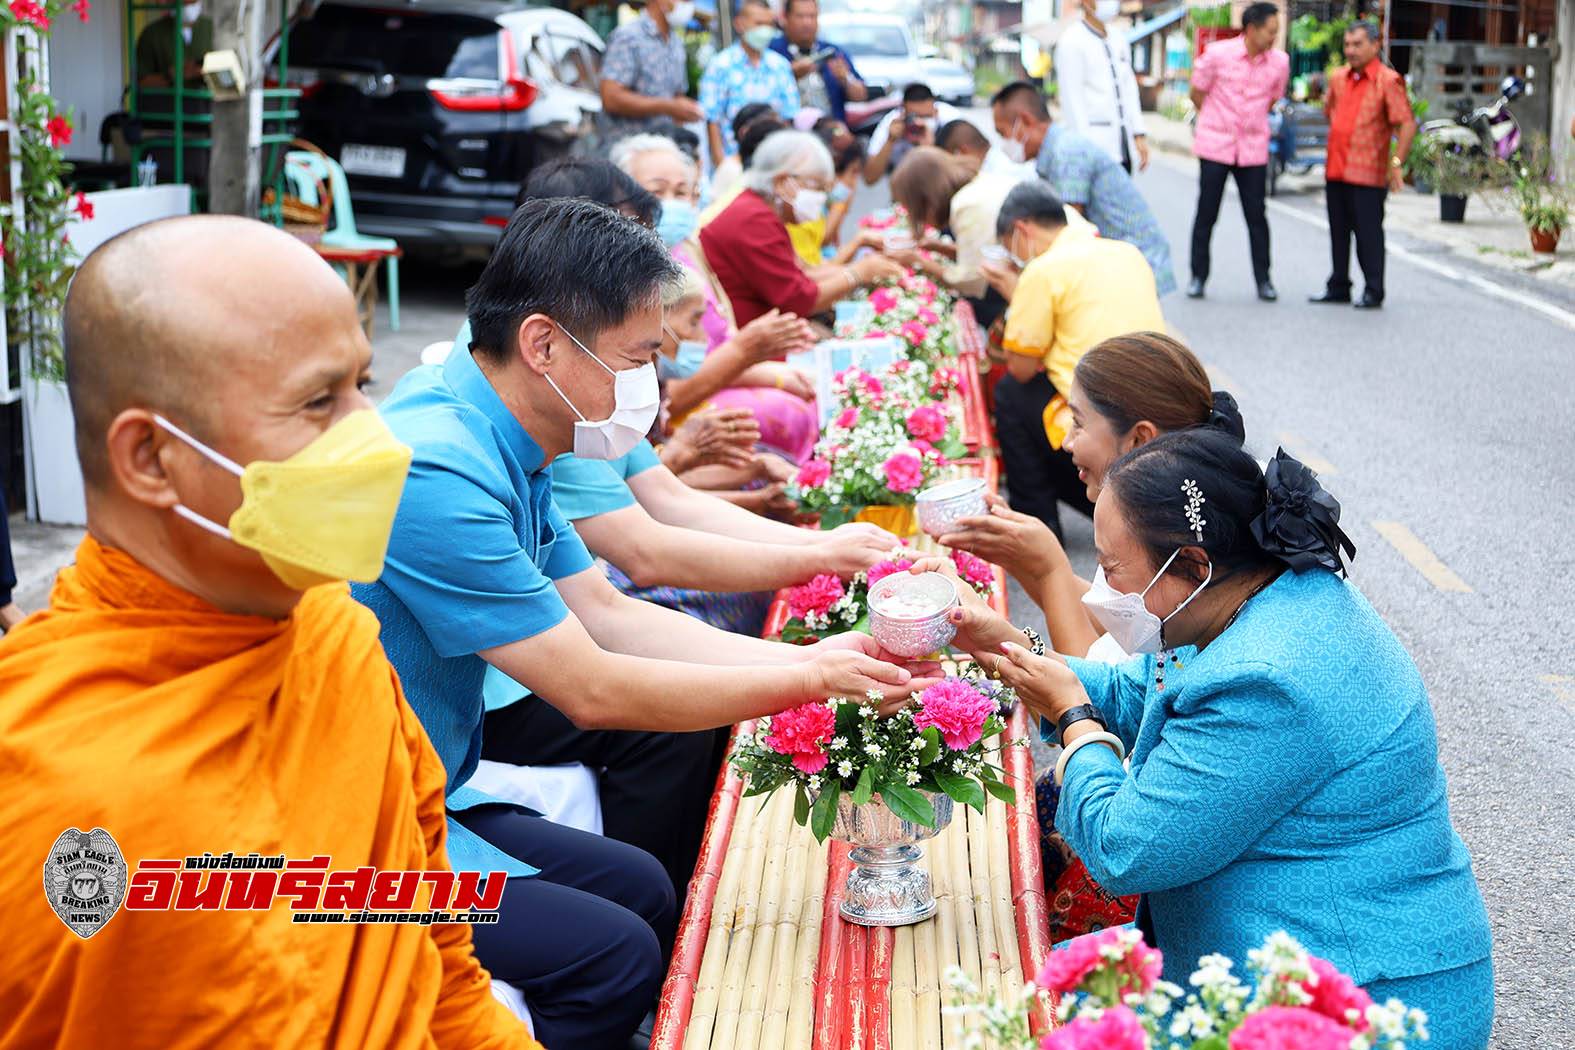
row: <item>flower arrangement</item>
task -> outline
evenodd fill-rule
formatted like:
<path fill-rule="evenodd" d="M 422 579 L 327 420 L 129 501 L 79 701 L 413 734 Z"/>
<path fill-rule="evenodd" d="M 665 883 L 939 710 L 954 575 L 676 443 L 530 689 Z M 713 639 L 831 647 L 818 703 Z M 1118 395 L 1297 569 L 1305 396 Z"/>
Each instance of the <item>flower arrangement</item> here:
<path fill-rule="evenodd" d="M 942 794 L 982 812 L 989 794 L 1011 803 L 1016 795 L 989 756 L 1001 750 L 1006 724 L 995 699 L 964 678 L 948 677 L 915 695 L 911 704 L 885 719 L 877 716 L 878 693 L 863 702 L 837 697 L 806 704 L 758 721 L 754 734 L 739 736 L 731 761 L 746 779 L 746 796 L 765 795 L 791 784 L 795 794 L 795 820 L 824 841 L 834 826 L 839 798 L 846 792 L 855 806 L 867 804 L 876 796 L 901 819 L 931 827 L 936 826 L 935 808 L 923 792 Z"/>
<path fill-rule="evenodd" d="M 869 587 L 887 575 L 908 570 L 915 563 L 910 550 L 900 547 L 893 550 L 886 559 L 857 574 L 846 583 L 834 574 L 822 574 L 801 585 L 787 589 L 784 598 L 788 614 L 780 635 L 782 642 L 804 643 L 852 630 L 870 634 L 868 598 Z M 988 599 L 995 591 L 994 570 L 985 560 L 956 549 L 950 554 L 960 576 L 983 598 Z"/>
<path fill-rule="evenodd" d="M 911 359 L 935 362 L 953 353 L 953 332 L 949 321 L 954 298 L 928 277 L 911 271 L 895 283 L 883 284 L 870 291 L 867 299 L 872 312 L 869 317 L 840 329 L 837 335 L 847 338 L 863 338 L 893 335 L 901 338 Z"/>
<path fill-rule="evenodd" d="M 984 1000 L 969 977 L 954 966 L 946 975 L 954 996 L 946 1012 L 971 1027 L 968 1046 L 1001 1050 L 1216 1050 L 1344 1050 L 1403 1049 L 1409 1042 L 1428 1038 L 1426 1015 L 1394 999 L 1379 1005 L 1332 964 L 1310 954 L 1284 931 L 1270 935 L 1261 947 L 1248 952 L 1249 986 L 1232 973 L 1233 961 L 1219 954 L 1204 956 L 1189 980 L 1190 992 L 1161 979 L 1162 953 L 1146 945 L 1138 931 L 1118 926 L 1075 939 L 1050 954 L 1035 981 L 1026 984 L 1019 1002 L 1003 1003 L 993 993 Z M 1030 1027 L 1030 1011 L 1048 1005 L 1051 996 L 1059 997 L 1055 1013 L 1061 1024 L 1036 1042 Z"/>
<path fill-rule="evenodd" d="M 64 108 L 44 90 L 40 75 L 43 41 L 55 20 L 72 11 L 81 22 L 89 21 L 89 0 L 15 0 L 0 4 L 0 27 L 16 45 L 18 70 L 14 149 L 20 160 L 21 183 L 13 188 L 12 203 L 0 206 L 0 249 L 5 265 L 4 299 L 10 343 L 29 348 L 23 359 L 33 376 L 60 381 L 65 377 L 59 319 L 68 285 L 79 258 L 64 229 L 74 215 L 90 220 L 93 207 L 82 194 L 73 192 L 66 181 L 71 169 L 61 151 L 72 141 L 74 112 Z"/>
<path fill-rule="evenodd" d="M 823 528 L 833 528 L 856 517 L 867 506 L 911 505 L 917 492 L 933 480 L 940 469 L 967 453 L 958 428 L 942 404 L 961 380 L 956 368 L 902 360 L 874 373 L 855 368 L 845 370 L 833 378 L 833 393 L 839 405 L 811 459 L 800 468 L 791 494 L 805 513 L 819 513 Z"/>

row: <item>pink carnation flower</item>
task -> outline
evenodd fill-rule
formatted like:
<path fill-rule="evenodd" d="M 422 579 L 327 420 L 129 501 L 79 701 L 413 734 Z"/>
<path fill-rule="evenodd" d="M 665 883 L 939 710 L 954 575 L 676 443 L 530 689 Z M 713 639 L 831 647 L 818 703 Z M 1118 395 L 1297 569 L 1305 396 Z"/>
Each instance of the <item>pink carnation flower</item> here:
<path fill-rule="evenodd" d="M 919 321 L 928 326 L 932 326 L 940 322 L 937 314 L 932 310 L 927 307 L 922 307 L 918 310 L 917 317 Z"/>
<path fill-rule="evenodd" d="M 835 714 L 822 702 L 811 702 L 772 716 L 765 744 L 775 752 L 790 756 L 794 766 L 802 773 L 814 774 L 823 770 L 829 761 L 823 747 L 831 738 L 835 729 Z"/>
<path fill-rule="evenodd" d="M 861 373 L 858 377 L 858 381 L 868 395 L 877 398 L 884 394 L 884 386 L 879 378 L 869 373 Z"/>
<path fill-rule="evenodd" d="M 903 557 L 899 557 L 877 563 L 868 569 L 866 574 L 867 584 L 871 587 L 881 579 L 895 573 L 907 571 L 913 564 L 913 560 Z"/>
<path fill-rule="evenodd" d="M 943 367 L 936 370 L 931 382 L 930 391 L 933 395 L 942 395 L 958 388 L 961 382 L 961 375 L 955 368 Z"/>
<path fill-rule="evenodd" d="M 1331 963 L 1323 959 L 1309 956 L 1309 964 L 1316 978 L 1316 983 L 1302 982 L 1302 987 L 1312 998 L 1309 1009 L 1347 1025 L 1357 1031 L 1364 1031 L 1369 1027 L 1365 1010 L 1373 1003 L 1371 997 Z"/>
<path fill-rule="evenodd" d="M 920 438 L 916 438 L 909 441 L 909 447 L 923 456 L 928 459 L 937 459 L 941 458 L 939 452 L 930 442 Z"/>
<path fill-rule="evenodd" d="M 889 367 L 889 371 L 895 374 L 906 374 L 911 368 L 911 362 L 904 359 L 893 362 Z"/>
<path fill-rule="evenodd" d="M 831 473 L 831 464 L 822 459 L 810 459 L 801 466 L 797 475 L 797 481 L 800 486 L 810 488 L 817 488 L 823 486 L 829 478 Z"/>
<path fill-rule="evenodd" d="M 913 717 L 915 727 L 921 731 L 932 726 L 938 728 L 948 748 L 954 751 L 964 751 L 980 740 L 985 722 L 996 710 L 996 702 L 961 679 L 949 678 L 931 686 L 922 693 Z"/>
<path fill-rule="evenodd" d="M 844 585 L 839 577 L 833 574 L 821 574 L 806 583 L 789 589 L 784 597 L 790 617 L 803 620 L 807 614 L 812 613 L 825 617 L 833 604 L 845 595 Z"/>
<path fill-rule="evenodd" d="M 875 314 L 880 315 L 888 312 L 896 307 L 899 301 L 896 291 L 888 287 L 881 287 L 872 292 L 868 298 Z"/>
<path fill-rule="evenodd" d="M 947 425 L 947 417 L 942 409 L 935 405 L 925 405 L 913 410 L 906 418 L 907 431 L 911 437 L 933 442 L 941 441 L 945 436 Z"/>
<path fill-rule="evenodd" d="M 904 322 L 900 327 L 900 333 L 912 346 L 917 347 L 923 344 L 928 335 L 929 328 L 917 320 Z"/>
<path fill-rule="evenodd" d="M 952 553 L 952 558 L 960 576 L 967 582 L 977 588 L 987 588 L 994 585 L 994 573 L 992 567 L 985 560 L 960 549 L 955 549 Z"/>
<path fill-rule="evenodd" d="M 834 426 L 845 429 L 849 429 L 853 427 L 858 419 L 858 410 L 854 407 L 850 406 L 843 409 L 838 415 L 833 422 Z"/>
<path fill-rule="evenodd" d="M 1096 1021 L 1079 1018 L 1051 1031 L 1041 1042 L 1041 1050 L 1146 1050 L 1147 1040 L 1145 1030 L 1136 1015 L 1127 1007 L 1119 1006 L 1105 1011 Z"/>
<path fill-rule="evenodd" d="M 882 467 L 888 488 L 895 493 L 905 493 L 914 491 L 920 487 L 923 481 L 924 471 L 922 460 L 917 456 L 905 451 L 894 454 L 883 463 Z"/>
<path fill-rule="evenodd" d="M 1124 929 L 1113 927 L 1073 939 L 1064 948 L 1051 952 L 1037 978 L 1037 984 L 1059 995 L 1075 991 L 1092 972 L 1111 965 L 1122 978 L 1120 987 L 1122 992 L 1149 993 L 1161 976 L 1163 960 L 1161 952 L 1140 941 L 1128 948 L 1120 961 L 1112 964 L 1101 955 L 1102 949 L 1119 944 L 1124 934 Z"/>
<path fill-rule="evenodd" d="M 1353 1034 L 1351 1029 L 1314 1010 L 1302 1007 L 1273 1006 L 1251 1014 L 1231 1033 L 1228 1044 L 1231 1050 L 1348 1050 Z"/>

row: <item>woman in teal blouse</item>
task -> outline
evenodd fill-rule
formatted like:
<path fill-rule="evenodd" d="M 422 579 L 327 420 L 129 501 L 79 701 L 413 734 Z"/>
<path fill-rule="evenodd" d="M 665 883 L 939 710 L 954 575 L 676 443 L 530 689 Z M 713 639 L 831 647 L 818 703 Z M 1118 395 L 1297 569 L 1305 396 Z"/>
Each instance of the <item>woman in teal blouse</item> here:
<path fill-rule="evenodd" d="M 1201 429 L 1167 434 L 1127 454 L 1109 471 L 1093 517 L 1100 569 L 1087 600 L 1093 612 L 1137 658 L 1118 665 L 1031 654 L 1028 638 L 979 602 L 960 613 L 959 643 L 1013 686 L 1063 748 L 1056 774 L 1063 784 L 1056 825 L 1102 886 L 1117 894 L 1143 894 L 1138 923 L 1164 953 L 1167 979 L 1185 977 L 1204 953 L 1222 952 L 1240 963 L 1269 933 L 1283 929 L 1348 974 L 1380 1002 L 1393 996 L 1430 1014 L 1433 1050 L 1473 1050 L 1487 1045 L 1493 1007 L 1489 925 L 1466 848 L 1451 826 L 1428 694 L 1413 660 L 1356 588 L 1341 578 L 1341 549 L 1355 551 L 1338 526 L 1339 506 L 1304 466 L 1281 452 L 1265 471 L 1229 436 Z M 1181 663 L 1175 650 L 1197 646 Z"/>

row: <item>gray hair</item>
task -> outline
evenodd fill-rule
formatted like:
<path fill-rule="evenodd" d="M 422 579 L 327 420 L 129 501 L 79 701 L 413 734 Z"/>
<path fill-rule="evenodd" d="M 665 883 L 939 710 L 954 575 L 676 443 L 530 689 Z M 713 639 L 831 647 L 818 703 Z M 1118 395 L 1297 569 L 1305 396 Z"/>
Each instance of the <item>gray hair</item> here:
<path fill-rule="evenodd" d="M 688 167 L 693 169 L 694 163 L 677 145 L 672 139 L 666 136 L 652 133 L 642 133 L 629 136 L 618 141 L 612 146 L 608 158 L 612 164 L 627 174 L 632 174 L 631 170 L 637 157 L 648 152 L 665 152 L 680 160 Z"/>
<path fill-rule="evenodd" d="M 782 130 L 769 135 L 755 151 L 750 167 L 744 171 L 741 181 L 746 188 L 768 197 L 772 195 L 774 180 L 783 175 L 816 175 L 828 181 L 834 178 L 835 172 L 831 155 L 819 137 L 809 132 L 794 130 Z"/>
<path fill-rule="evenodd" d="M 1370 42 L 1381 45 L 1381 34 L 1377 25 L 1371 19 L 1359 19 L 1351 22 L 1344 31 L 1348 34 L 1352 32 L 1362 32 Z"/>
<path fill-rule="evenodd" d="M 662 290 L 662 306 L 666 309 L 670 309 L 687 300 L 705 296 L 705 286 L 700 275 L 690 268 L 683 266 L 680 273 L 670 281 L 664 283 Z"/>

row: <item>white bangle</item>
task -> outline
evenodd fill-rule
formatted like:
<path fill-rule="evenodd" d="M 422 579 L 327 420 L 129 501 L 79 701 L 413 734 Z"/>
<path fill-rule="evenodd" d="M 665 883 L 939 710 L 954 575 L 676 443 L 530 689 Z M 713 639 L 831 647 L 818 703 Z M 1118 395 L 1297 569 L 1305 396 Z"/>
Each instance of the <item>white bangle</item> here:
<path fill-rule="evenodd" d="M 1125 747 L 1119 737 L 1109 732 L 1096 732 L 1079 736 L 1069 744 L 1065 745 L 1055 767 L 1054 774 L 1055 783 L 1059 786 L 1063 784 L 1068 762 L 1072 755 L 1085 745 L 1092 743 L 1104 743 L 1113 750 L 1119 760 L 1124 760 L 1126 756 Z"/>

